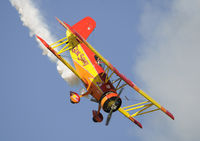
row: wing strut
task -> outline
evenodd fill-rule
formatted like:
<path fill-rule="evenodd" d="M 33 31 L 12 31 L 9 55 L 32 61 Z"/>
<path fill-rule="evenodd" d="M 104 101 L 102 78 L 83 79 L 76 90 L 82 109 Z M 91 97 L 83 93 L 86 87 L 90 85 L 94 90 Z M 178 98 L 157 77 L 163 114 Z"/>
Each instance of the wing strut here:
<path fill-rule="evenodd" d="M 47 41 L 45 41 L 40 37 L 37 35 L 35 36 L 43 43 L 45 47 L 53 53 L 57 58 L 71 70 L 79 79 L 83 81 L 79 75 L 76 71 L 72 66 L 73 65 L 71 65 L 62 57 L 50 46 L 45 42 Z M 63 44 L 62 42 L 61 44 Z"/>
<path fill-rule="evenodd" d="M 138 126 L 141 128 L 143 128 L 141 123 L 138 121 L 133 117 L 131 117 L 131 115 L 126 111 L 120 107 L 118 110 L 118 111 L 124 115 L 126 117 L 136 124 Z"/>

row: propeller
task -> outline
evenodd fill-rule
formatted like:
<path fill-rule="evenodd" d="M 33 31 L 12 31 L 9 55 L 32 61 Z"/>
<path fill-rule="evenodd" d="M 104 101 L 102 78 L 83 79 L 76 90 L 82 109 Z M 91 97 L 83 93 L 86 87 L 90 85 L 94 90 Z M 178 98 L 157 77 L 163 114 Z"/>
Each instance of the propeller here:
<path fill-rule="evenodd" d="M 106 124 L 107 127 L 109 123 L 113 112 L 113 108 L 112 108 L 114 104 L 115 107 L 115 105 L 114 103 L 111 107 L 111 109 L 107 117 Z"/>
<path fill-rule="evenodd" d="M 107 117 L 106 124 L 107 127 L 109 123 L 112 116 L 112 114 L 114 110 L 115 108 L 116 110 L 116 105 L 115 104 L 118 100 L 120 96 L 124 89 L 125 88 L 121 88 L 118 94 L 118 96 L 115 100 L 113 104 L 111 105 L 111 109 Z"/>

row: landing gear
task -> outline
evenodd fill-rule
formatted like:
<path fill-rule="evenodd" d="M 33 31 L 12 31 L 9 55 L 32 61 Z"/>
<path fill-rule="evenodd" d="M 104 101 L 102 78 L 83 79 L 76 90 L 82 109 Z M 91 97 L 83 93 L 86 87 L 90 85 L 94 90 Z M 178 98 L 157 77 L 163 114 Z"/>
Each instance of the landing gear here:
<path fill-rule="evenodd" d="M 70 100 L 72 104 L 76 104 L 80 102 L 80 97 L 77 93 L 70 91 Z"/>
<path fill-rule="evenodd" d="M 90 93 L 90 91 L 81 90 L 81 95 L 78 95 L 76 92 L 70 91 L 70 100 L 72 104 L 75 104 L 80 102 L 80 98 L 83 97 L 85 97 L 89 95 Z"/>
<path fill-rule="evenodd" d="M 99 111 L 99 113 L 95 110 L 91 111 L 93 112 L 93 121 L 96 122 L 102 122 L 103 120 L 103 116 Z"/>

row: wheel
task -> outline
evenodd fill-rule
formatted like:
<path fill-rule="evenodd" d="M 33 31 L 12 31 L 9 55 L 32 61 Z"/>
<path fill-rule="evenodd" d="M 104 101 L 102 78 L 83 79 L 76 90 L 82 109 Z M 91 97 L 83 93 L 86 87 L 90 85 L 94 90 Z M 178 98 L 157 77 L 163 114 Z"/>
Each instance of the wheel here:
<path fill-rule="evenodd" d="M 103 115 L 101 113 L 97 114 L 97 111 L 93 110 L 93 121 L 96 122 L 102 122 L 103 120 Z"/>
<path fill-rule="evenodd" d="M 79 103 L 80 101 L 80 97 L 77 93 L 70 91 L 70 100 L 72 104 Z"/>

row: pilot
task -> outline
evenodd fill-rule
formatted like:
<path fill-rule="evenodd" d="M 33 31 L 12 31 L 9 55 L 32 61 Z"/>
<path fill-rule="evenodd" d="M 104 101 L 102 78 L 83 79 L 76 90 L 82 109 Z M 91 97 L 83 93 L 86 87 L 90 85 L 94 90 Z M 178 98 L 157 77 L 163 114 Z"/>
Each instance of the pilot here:
<path fill-rule="evenodd" d="M 96 61 L 98 62 L 96 63 L 104 69 L 105 64 L 103 62 L 99 57 L 95 55 L 96 56 L 94 56 Z"/>

